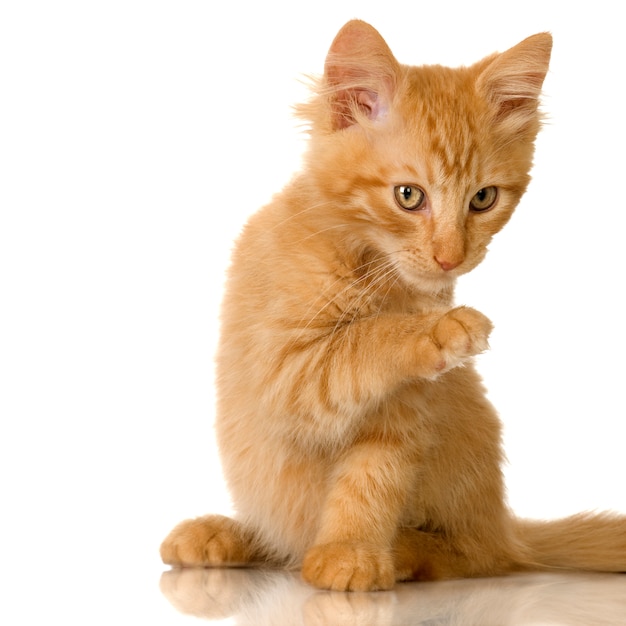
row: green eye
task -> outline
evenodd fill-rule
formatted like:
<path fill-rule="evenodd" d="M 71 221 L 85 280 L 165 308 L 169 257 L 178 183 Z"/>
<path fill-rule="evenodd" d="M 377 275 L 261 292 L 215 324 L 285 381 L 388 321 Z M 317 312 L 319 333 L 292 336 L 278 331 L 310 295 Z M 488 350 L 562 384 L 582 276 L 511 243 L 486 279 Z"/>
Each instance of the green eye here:
<path fill-rule="evenodd" d="M 426 198 L 425 193 L 421 188 L 413 185 L 399 185 L 394 188 L 394 193 L 396 201 L 401 208 L 410 211 L 416 211 L 422 209 L 424 206 Z"/>
<path fill-rule="evenodd" d="M 496 202 L 498 197 L 498 189 L 494 186 L 490 186 L 481 189 L 475 194 L 470 202 L 470 209 L 475 212 L 483 212 L 492 208 Z"/>

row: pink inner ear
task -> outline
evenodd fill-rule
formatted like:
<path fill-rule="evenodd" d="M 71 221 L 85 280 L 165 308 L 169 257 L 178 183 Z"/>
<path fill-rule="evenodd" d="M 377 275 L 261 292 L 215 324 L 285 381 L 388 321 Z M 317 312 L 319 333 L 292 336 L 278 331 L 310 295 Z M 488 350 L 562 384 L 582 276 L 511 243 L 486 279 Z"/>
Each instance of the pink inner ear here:
<path fill-rule="evenodd" d="M 365 117 L 371 120 L 376 120 L 383 116 L 386 112 L 387 108 L 384 104 L 384 99 L 375 91 L 363 88 L 355 88 L 342 90 L 337 92 L 335 101 L 334 122 L 335 129 L 343 129 L 353 125 L 356 123 L 353 109 L 355 105 Z"/>
<path fill-rule="evenodd" d="M 383 113 L 383 108 L 381 105 L 381 101 L 378 94 L 370 90 L 358 90 L 356 94 L 356 100 L 360 108 L 370 120 L 376 119 Z"/>

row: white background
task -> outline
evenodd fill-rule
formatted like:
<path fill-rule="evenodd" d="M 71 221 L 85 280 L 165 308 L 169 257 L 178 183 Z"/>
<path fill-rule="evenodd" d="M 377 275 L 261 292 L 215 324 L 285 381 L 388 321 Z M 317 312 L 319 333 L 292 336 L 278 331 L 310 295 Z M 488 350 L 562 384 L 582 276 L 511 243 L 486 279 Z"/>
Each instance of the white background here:
<path fill-rule="evenodd" d="M 159 574 L 158 544 L 174 523 L 187 516 L 230 510 L 213 442 L 213 363 L 220 296 L 231 243 L 248 215 L 276 193 L 298 167 L 304 136 L 291 116 L 290 106 L 306 96 L 302 75 L 321 71 L 328 46 L 340 26 L 353 16 L 367 20 L 380 31 L 401 63 L 467 64 L 539 31 L 550 30 L 556 41 L 543 105 L 550 118 L 539 140 L 532 185 L 510 224 L 497 238 L 484 264 L 459 283 L 458 301 L 479 308 L 496 323 L 489 353 L 480 359 L 480 368 L 505 424 L 506 474 L 511 506 L 520 516 L 553 517 L 591 508 L 626 510 L 623 455 L 625 329 L 623 310 L 624 146 L 626 142 L 623 90 L 625 48 L 622 15 L 614 2 L 469 2 L 172 2 L 127 0 L 103 2 L 4 2 L 0 8 L 0 457 L 3 512 L 0 519 L 8 589 L 26 617 L 64 603 L 59 588 L 72 564 L 72 591 L 85 566 L 148 569 L 150 586 Z M 34 593 L 15 572 L 46 567 L 46 583 Z M 120 601 L 120 590 L 107 589 L 111 599 L 96 609 L 84 599 L 84 617 L 103 615 Z"/>

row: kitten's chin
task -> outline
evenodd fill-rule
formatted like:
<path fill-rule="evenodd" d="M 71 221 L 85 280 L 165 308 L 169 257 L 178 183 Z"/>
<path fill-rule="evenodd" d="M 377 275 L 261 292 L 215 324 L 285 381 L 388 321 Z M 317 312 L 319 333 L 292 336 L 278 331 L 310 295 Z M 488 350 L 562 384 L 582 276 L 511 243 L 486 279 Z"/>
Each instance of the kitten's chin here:
<path fill-rule="evenodd" d="M 422 292 L 433 294 L 450 291 L 454 286 L 456 282 L 456 276 L 448 272 L 434 273 L 408 273 L 402 272 L 402 276 L 405 282 L 413 289 Z"/>

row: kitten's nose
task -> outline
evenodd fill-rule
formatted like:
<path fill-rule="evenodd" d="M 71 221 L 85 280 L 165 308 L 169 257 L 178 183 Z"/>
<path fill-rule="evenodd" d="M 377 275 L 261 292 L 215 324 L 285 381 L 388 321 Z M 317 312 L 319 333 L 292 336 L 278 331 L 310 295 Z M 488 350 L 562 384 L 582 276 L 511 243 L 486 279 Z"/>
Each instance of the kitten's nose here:
<path fill-rule="evenodd" d="M 444 271 L 449 271 L 455 268 L 461 264 L 462 260 L 455 260 L 449 261 L 444 259 L 440 259 L 436 257 L 434 258 L 440 266 Z"/>

